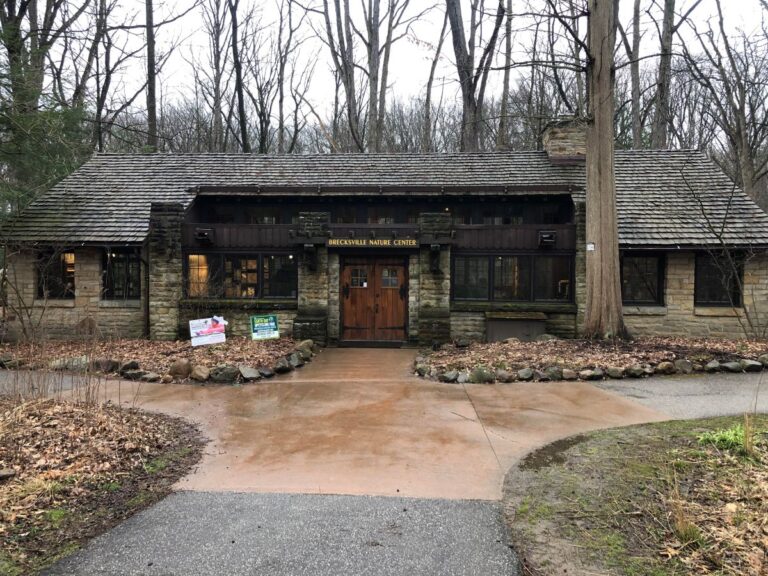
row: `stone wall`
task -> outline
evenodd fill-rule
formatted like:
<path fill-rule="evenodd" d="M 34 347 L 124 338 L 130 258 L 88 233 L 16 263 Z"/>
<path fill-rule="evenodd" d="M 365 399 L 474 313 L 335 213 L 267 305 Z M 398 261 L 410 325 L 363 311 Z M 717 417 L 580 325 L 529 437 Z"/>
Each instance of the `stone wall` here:
<path fill-rule="evenodd" d="M 585 202 L 574 202 L 574 221 L 576 229 L 575 276 L 574 294 L 575 302 L 577 306 L 577 312 L 571 334 L 571 338 L 580 334 L 583 325 L 586 302 L 586 206 Z"/>
<path fill-rule="evenodd" d="M 300 254 L 298 274 L 298 311 L 293 324 L 293 336 L 298 339 L 311 339 L 322 345 L 328 342 L 330 292 L 329 253 L 327 247 L 320 243 L 327 234 L 327 226 L 331 215 L 327 212 L 300 212 L 298 236 L 307 240 L 306 248 L 313 247 L 313 251 L 306 249 Z M 338 256 L 336 256 L 336 267 L 338 270 Z M 338 279 L 336 285 L 338 291 Z"/>
<path fill-rule="evenodd" d="M 420 296 L 420 273 L 421 267 L 419 254 L 411 254 L 408 259 L 408 336 L 410 341 L 414 342 L 418 342 L 419 334 L 419 318 Z"/>
<path fill-rule="evenodd" d="M 149 236 L 149 259 L 150 265 L 149 282 L 150 288 L 149 311 L 150 338 L 154 340 L 173 340 L 178 337 L 179 317 L 179 309 L 178 305 L 183 293 L 183 266 L 181 241 L 184 210 L 181 204 L 173 203 L 152 203 L 150 213 Z"/>
<path fill-rule="evenodd" d="M 695 254 L 690 252 L 668 253 L 667 260 L 664 306 L 624 306 L 625 323 L 633 336 L 665 336 L 745 338 L 745 327 L 749 330 L 749 316 L 760 331 L 768 321 L 768 255 L 764 254 L 755 257 L 746 263 L 744 275 L 744 309 L 735 309 L 728 307 L 700 307 L 694 305 L 694 292 Z"/>
<path fill-rule="evenodd" d="M 143 310 L 140 300 L 105 300 L 101 299 L 103 248 L 84 247 L 75 249 L 75 297 L 71 299 L 37 299 L 36 252 L 32 250 L 24 250 L 10 257 L 8 261 L 8 281 L 15 287 L 9 290 L 9 337 L 14 340 L 26 337 L 37 339 L 65 339 L 94 336 L 104 338 L 140 338 L 144 332 Z M 144 277 L 142 264 L 142 293 L 145 293 Z"/>
<path fill-rule="evenodd" d="M 586 155 L 586 124 L 584 120 L 571 118 L 550 122 L 545 128 L 542 138 L 543 147 L 553 162 L 564 161 L 583 161 Z"/>
<path fill-rule="evenodd" d="M 340 258 L 338 253 L 328 253 L 328 340 L 336 342 L 340 337 Z"/>

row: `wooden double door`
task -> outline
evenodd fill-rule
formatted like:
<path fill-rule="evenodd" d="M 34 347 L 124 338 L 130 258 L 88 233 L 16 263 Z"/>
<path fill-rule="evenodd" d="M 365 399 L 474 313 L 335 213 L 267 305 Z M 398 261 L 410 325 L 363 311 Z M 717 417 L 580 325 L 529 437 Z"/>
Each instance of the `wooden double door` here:
<path fill-rule="evenodd" d="M 408 298 L 405 258 L 376 257 L 356 258 L 347 257 L 343 259 L 340 277 L 342 341 L 406 341 L 407 306 Z"/>

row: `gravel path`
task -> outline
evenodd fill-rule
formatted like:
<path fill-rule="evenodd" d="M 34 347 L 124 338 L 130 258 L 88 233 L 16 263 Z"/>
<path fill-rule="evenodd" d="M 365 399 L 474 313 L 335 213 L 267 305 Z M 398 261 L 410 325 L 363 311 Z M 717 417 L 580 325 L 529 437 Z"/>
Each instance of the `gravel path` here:
<path fill-rule="evenodd" d="M 84 549 L 45 572 L 50 575 L 149 576 L 265 575 L 318 576 L 365 575 L 517 576 L 515 555 L 507 543 L 498 502 L 342 496 L 179 492 L 89 543 Z"/>

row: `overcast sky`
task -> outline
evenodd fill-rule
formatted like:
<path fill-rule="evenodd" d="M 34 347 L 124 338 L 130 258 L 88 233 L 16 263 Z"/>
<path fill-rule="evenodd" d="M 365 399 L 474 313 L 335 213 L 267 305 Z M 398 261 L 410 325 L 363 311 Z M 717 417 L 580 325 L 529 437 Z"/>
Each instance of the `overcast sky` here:
<path fill-rule="evenodd" d="M 436 0 L 434 9 L 412 26 L 410 34 L 394 46 L 392 57 L 389 82 L 391 93 L 403 99 L 423 95 L 433 53 L 433 46 L 437 41 L 444 16 L 444 2 Z M 190 61 L 198 61 L 207 46 L 200 9 L 191 12 L 181 20 L 160 30 L 158 40 L 159 49 L 167 49 L 171 43 L 176 45 L 175 52 L 161 74 L 163 99 L 175 99 L 178 95 L 191 93 L 192 87 Z M 301 49 L 304 60 L 318 59 L 310 96 L 316 106 L 326 109 L 333 96 L 328 48 L 315 38 L 309 37 Z M 723 0 L 728 28 L 734 31 L 739 28 L 749 31 L 759 27 L 764 14 L 757 0 Z M 446 100 L 456 98 L 458 87 L 454 79 L 453 54 L 449 33 L 443 51 L 438 76 L 437 99 L 442 86 Z M 250 4 L 258 9 L 261 27 L 269 27 L 276 19 L 276 0 L 240 0 L 245 9 Z M 644 34 L 642 48 L 645 55 L 658 51 L 658 40 L 653 22 L 649 14 L 642 14 Z M 183 12 L 189 5 L 188 0 L 156 0 L 157 21 L 165 14 Z M 715 13 L 715 0 L 704 0 L 692 15 L 697 26 L 703 26 Z M 620 21 L 628 26 L 631 20 L 632 0 L 620 0 Z M 516 37 L 518 57 L 522 60 L 529 35 L 521 31 Z M 412 11 L 417 12 L 431 4 L 433 0 L 411 0 Z M 695 0 L 678 0 L 678 14 L 685 12 Z M 523 12 L 527 9 L 524 0 L 513 0 L 513 12 Z M 524 27 L 526 23 L 524 16 L 514 19 L 514 27 Z M 495 11 L 496 2 L 485 0 L 489 9 Z M 312 36 L 312 28 L 305 26 L 305 36 Z M 494 80 L 498 86 L 501 75 L 500 71 Z M 683 32 L 683 38 L 690 38 L 689 34 Z M 357 7 L 359 2 L 352 1 L 353 7 Z M 653 10 L 658 17 L 660 8 Z M 533 6 L 537 5 L 536 0 L 530 0 Z M 358 54 L 362 58 L 362 51 L 358 47 Z M 542 8 L 546 2 L 540 0 Z M 316 27 L 320 22 L 315 20 Z"/>

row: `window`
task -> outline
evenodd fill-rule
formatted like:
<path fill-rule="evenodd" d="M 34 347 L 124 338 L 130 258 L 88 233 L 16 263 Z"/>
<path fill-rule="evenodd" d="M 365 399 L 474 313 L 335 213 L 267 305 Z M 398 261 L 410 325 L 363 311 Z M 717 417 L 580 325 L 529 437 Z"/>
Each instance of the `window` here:
<path fill-rule="evenodd" d="M 694 304 L 701 306 L 741 306 L 741 279 L 743 275 L 743 256 L 730 254 L 730 259 L 727 254 L 715 256 L 708 254 L 697 254 L 695 264 L 695 287 Z"/>
<path fill-rule="evenodd" d="M 494 258 L 494 281 L 493 300 L 530 300 L 530 273 L 530 258 L 517 256 L 500 256 Z"/>
<path fill-rule="evenodd" d="M 537 256 L 535 260 L 534 287 L 534 299 L 538 301 L 567 301 L 571 299 L 571 268 L 572 258 L 565 256 Z"/>
<path fill-rule="evenodd" d="M 290 255 L 273 255 L 265 256 L 263 262 L 263 297 L 288 298 L 297 298 L 298 274 L 295 255 Z"/>
<path fill-rule="evenodd" d="M 186 293 L 188 298 L 216 298 L 221 297 L 233 299 L 274 298 L 297 298 L 298 275 L 297 260 L 294 254 L 260 254 L 191 254 L 187 255 L 186 278 Z"/>
<path fill-rule="evenodd" d="M 104 252 L 102 276 L 102 282 L 103 298 L 111 300 L 139 299 L 141 295 L 141 272 L 140 255 L 137 250 L 108 250 Z"/>
<path fill-rule="evenodd" d="M 458 300 L 531 301 L 572 301 L 572 256 L 510 255 L 501 255 L 487 256 L 455 256 L 452 279 L 453 299 Z"/>
<path fill-rule="evenodd" d="M 488 257 L 461 256 L 457 256 L 454 261 L 454 299 L 488 299 L 489 293 L 489 262 Z"/>
<path fill-rule="evenodd" d="M 382 268 L 381 288 L 399 288 L 398 269 L 394 268 Z"/>
<path fill-rule="evenodd" d="M 635 305 L 664 305 L 664 257 L 659 255 L 635 255 L 623 254 L 621 260 L 621 279 L 622 299 L 624 304 Z"/>
<path fill-rule="evenodd" d="M 353 288 L 368 288 L 367 268 L 353 268 L 350 273 L 351 277 L 350 283 Z"/>
<path fill-rule="evenodd" d="M 39 298 L 52 299 L 67 299 L 75 297 L 75 253 L 70 251 L 66 252 L 47 251 L 42 253 L 38 259 L 37 274 L 38 289 L 37 294 Z"/>
<path fill-rule="evenodd" d="M 259 261 L 258 256 L 254 257 L 224 256 L 224 296 L 227 298 L 256 298 L 259 292 Z"/>
<path fill-rule="evenodd" d="M 188 258 L 187 283 L 187 295 L 191 298 L 204 298 L 209 296 L 209 278 L 208 255 L 190 254 Z"/>

